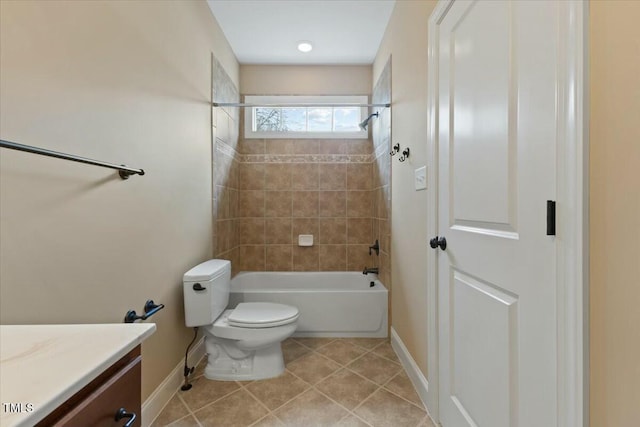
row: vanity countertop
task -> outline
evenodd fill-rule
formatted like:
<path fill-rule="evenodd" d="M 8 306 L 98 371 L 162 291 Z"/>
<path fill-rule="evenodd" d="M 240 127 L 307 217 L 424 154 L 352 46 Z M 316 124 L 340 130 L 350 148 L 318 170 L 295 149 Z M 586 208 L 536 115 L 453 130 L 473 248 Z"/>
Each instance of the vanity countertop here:
<path fill-rule="evenodd" d="M 67 325 L 0 325 L 0 425 L 4 427 L 15 426 L 32 426 L 50 413 L 152 334 L 157 327 L 153 323 L 139 323 L 137 324 L 89 324 Z"/>

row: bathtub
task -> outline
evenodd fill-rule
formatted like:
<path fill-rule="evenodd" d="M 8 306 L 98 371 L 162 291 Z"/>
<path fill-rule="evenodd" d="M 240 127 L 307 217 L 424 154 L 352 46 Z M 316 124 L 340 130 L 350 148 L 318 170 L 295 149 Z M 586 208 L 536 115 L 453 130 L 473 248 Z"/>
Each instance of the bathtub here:
<path fill-rule="evenodd" d="M 293 336 L 304 337 L 387 337 L 388 313 L 388 292 L 384 285 L 372 275 L 365 276 L 360 272 L 240 272 L 231 280 L 230 307 L 234 307 L 241 302 L 275 302 L 296 306 L 300 312 L 297 329 Z"/>

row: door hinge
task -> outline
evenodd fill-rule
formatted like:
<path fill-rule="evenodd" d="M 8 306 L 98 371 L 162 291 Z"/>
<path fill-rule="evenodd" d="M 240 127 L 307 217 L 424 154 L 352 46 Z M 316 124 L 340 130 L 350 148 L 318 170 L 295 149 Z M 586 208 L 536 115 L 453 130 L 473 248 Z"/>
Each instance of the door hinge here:
<path fill-rule="evenodd" d="M 546 235 L 552 236 L 556 236 L 556 202 L 548 199 L 547 204 L 547 228 Z"/>

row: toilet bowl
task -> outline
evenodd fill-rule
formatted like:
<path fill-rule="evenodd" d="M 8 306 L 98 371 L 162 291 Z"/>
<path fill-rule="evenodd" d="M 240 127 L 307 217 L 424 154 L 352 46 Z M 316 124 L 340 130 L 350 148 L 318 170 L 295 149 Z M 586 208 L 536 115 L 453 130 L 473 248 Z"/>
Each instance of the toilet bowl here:
<path fill-rule="evenodd" d="M 226 309 L 229 297 L 231 264 L 226 260 L 211 260 L 194 267 L 185 274 L 183 280 L 186 325 L 190 327 L 202 327 L 205 337 L 205 344 L 208 360 L 205 370 L 205 377 L 216 380 L 253 380 L 270 378 L 280 375 L 284 370 L 284 362 L 280 343 L 295 332 L 299 315 L 298 308 L 289 305 L 270 303 L 239 303 L 235 309 Z"/>

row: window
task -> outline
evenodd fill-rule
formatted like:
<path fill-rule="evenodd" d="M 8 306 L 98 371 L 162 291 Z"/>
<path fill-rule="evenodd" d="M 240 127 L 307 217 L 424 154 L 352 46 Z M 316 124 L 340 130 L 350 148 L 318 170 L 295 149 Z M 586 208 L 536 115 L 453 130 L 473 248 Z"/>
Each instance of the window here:
<path fill-rule="evenodd" d="M 358 126 L 366 117 L 367 107 L 354 106 L 354 104 L 367 104 L 368 100 L 367 96 L 246 96 L 244 103 L 256 105 L 256 107 L 245 107 L 245 138 L 367 138 L 369 133 Z"/>

